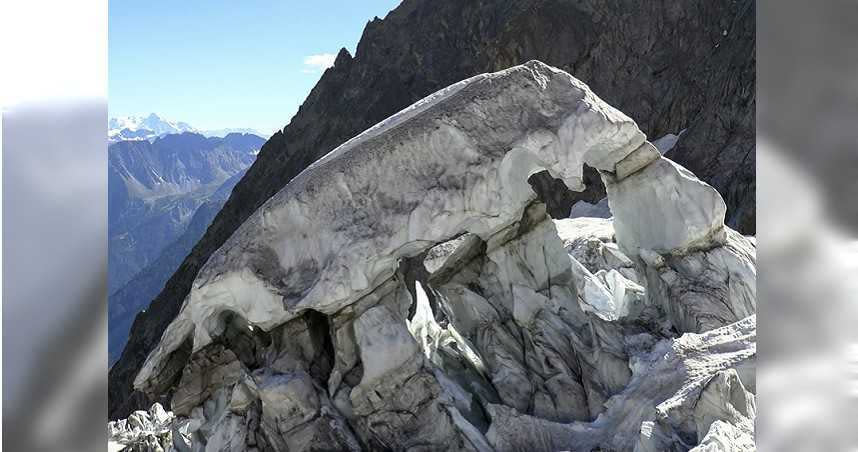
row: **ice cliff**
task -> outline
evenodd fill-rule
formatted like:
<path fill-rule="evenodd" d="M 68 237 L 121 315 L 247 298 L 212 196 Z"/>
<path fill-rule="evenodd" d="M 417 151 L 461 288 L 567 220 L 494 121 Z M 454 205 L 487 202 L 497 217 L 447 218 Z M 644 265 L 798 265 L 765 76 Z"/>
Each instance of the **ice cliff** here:
<path fill-rule="evenodd" d="M 659 153 L 631 119 L 599 99 L 587 86 L 561 70 L 534 61 L 499 72 L 475 76 L 435 93 L 351 139 L 303 171 L 245 221 L 199 272 L 191 291 L 134 382 L 153 399 L 170 400 L 172 411 L 158 447 L 182 450 L 643 450 L 753 450 L 756 277 L 755 243 L 724 225 L 725 205 L 717 191 Z M 530 176 L 545 169 L 572 189 L 582 190 L 583 164 L 597 169 L 605 184 L 613 220 L 586 218 L 551 220 L 527 181 Z M 129 446 L 149 432 L 111 423 L 112 437 Z"/>

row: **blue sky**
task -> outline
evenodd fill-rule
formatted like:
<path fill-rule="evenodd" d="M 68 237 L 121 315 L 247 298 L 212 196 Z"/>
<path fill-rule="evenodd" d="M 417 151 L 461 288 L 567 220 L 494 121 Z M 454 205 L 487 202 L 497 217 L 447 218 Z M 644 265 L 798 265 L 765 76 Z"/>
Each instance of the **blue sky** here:
<path fill-rule="evenodd" d="M 109 52 L 109 116 L 139 115 L 154 112 L 167 119 L 185 121 L 198 128 L 250 127 L 269 133 L 286 125 L 338 50 L 344 46 L 353 54 L 366 23 L 375 16 L 382 17 L 398 5 L 399 0 L 230 1 L 226 0 L 139 1 L 131 0 L 109 0 Z"/>

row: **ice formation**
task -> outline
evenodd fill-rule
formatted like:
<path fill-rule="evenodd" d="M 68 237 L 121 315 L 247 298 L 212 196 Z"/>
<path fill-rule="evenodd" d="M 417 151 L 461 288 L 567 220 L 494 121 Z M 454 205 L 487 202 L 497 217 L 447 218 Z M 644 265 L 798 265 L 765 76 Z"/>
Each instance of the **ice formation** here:
<path fill-rule="evenodd" d="M 585 84 L 559 70 L 534 61 L 499 72 L 472 77 L 430 96 L 349 141 L 309 167 L 263 205 L 204 266 L 184 304 L 135 380 L 135 386 L 156 397 L 170 397 L 176 425 L 196 450 L 568 450 L 654 450 L 753 446 L 756 297 L 755 243 L 724 226 L 724 202 L 715 190 L 660 154 L 631 119 L 598 99 Z M 584 163 L 601 171 L 614 219 L 550 219 L 526 180 L 543 169 L 579 190 Z"/>

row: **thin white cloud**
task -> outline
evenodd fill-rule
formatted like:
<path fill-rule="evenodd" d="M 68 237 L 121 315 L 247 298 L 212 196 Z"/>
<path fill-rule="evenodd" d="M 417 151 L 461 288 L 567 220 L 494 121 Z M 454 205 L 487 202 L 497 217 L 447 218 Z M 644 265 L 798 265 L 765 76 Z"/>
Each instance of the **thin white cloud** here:
<path fill-rule="evenodd" d="M 333 65 L 336 58 L 336 54 L 324 53 L 322 54 L 317 54 L 306 56 L 304 60 L 305 69 L 302 72 L 308 73 L 321 72 Z"/>

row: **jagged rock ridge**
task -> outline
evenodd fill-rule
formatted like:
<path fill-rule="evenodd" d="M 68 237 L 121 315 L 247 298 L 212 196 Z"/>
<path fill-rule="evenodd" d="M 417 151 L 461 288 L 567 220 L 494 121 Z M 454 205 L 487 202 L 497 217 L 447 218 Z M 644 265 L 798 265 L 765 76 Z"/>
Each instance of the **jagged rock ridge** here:
<path fill-rule="evenodd" d="M 191 293 L 134 383 L 154 398 L 167 396 L 191 444 L 207 450 L 420 449 L 439 450 L 593 450 L 662 450 L 723 441 L 743 447 L 753 435 L 756 294 L 754 244 L 723 225 L 725 205 L 718 193 L 686 170 L 661 156 L 629 118 L 598 99 L 586 86 L 560 70 L 533 62 L 501 72 L 474 77 L 442 90 L 349 141 L 306 170 L 260 208 L 203 267 Z M 585 163 L 598 170 L 607 185 L 616 233 L 610 221 L 598 219 L 551 220 L 526 180 L 543 169 L 580 190 Z M 396 170 L 397 178 L 378 176 Z"/>

